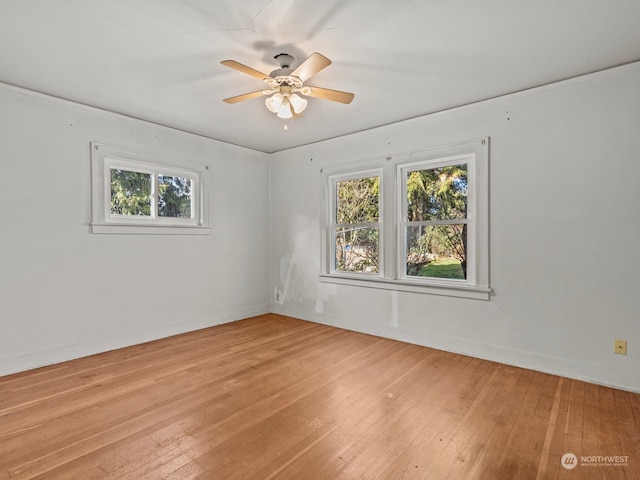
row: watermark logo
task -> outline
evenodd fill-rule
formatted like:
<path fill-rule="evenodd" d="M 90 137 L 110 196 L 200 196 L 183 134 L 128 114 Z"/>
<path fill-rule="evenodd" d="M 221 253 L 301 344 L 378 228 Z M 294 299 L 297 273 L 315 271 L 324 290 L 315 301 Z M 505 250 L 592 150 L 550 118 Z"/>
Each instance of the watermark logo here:
<path fill-rule="evenodd" d="M 582 467 L 628 467 L 629 456 L 625 455 L 590 455 L 577 457 L 574 453 L 565 453 L 561 459 L 561 464 L 564 469 L 571 470 L 577 467 L 578 465 Z"/>
<path fill-rule="evenodd" d="M 568 470 L 571 470 L 577 467 L 578 463 L 578 460 L 576 455 L 572 453 L 567 453 L 563 455 L 561 459 L 561 463 L 562 467 Z"/>
<path fill-rule="evenodd" d="M 602 467 L 628 467 L 629 456 L 623 455 L 591 455 L 589 456 L 580 456 L 581 466 Z"/>

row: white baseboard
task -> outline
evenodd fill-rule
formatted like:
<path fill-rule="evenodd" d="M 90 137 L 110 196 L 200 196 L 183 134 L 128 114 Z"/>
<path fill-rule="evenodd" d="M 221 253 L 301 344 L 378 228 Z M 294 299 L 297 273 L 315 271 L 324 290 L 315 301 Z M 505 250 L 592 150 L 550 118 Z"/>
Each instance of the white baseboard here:
<path fill-rule="evenodd" d="M 11 357 L 0 358 L 0 376 L 11 374 L 113 350 L 143 343 L 175 335 L 235 321 L 271 312 L 269 304 L 264 304 L 229 312 L 222 312 L 175 323 L 156 326 L 152 329 L 133 332 L 118 333 L 105 337 L 93 339 L 78 343 L 53 347 L 46 350 L 33 352 Z"/>
<path fill-rule="evenodd" d="M 404 329 L 400 327 L 383 326 L 367 322 L 304 310 L 272 303 L 271 312 L 318 323 L 414 344 L 492 361 L 507 365 L 541 372 L 633 392 L 640 393 L 640 372 L 603 365 L 587 363 L 568 358 L 548 356 L 533 352 L 511 349 L 499 346 L 476 342 L 472 340 Z"/>

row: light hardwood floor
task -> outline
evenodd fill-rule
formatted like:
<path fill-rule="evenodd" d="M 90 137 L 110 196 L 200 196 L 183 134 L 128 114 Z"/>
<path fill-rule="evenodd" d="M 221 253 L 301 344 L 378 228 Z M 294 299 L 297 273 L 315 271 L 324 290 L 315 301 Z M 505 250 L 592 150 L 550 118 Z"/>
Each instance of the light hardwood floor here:
<path fill-rule="evenodd" d="M 640 395 L 275 315 L 266 315 L 0 378 L 0 479 L 254 479 L 451 479 L 576 479 L 640 479 Z M 615 455 L 628 458 L 623 466 L 601 465 L 608 460 L 591 457 Z M 570 471 L 560 464 L 563 454 L 575 453 L 578 465 Z"/>

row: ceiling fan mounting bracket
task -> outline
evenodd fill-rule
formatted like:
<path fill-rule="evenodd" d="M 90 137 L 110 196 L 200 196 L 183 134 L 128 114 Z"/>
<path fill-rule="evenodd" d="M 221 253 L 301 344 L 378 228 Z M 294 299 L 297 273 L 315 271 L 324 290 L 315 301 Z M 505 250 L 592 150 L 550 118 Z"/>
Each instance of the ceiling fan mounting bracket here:
<path fill-rule="evenodd" d="M 278 63 L 279 64 L 281 69 L 286 69 L 290 68 L 291 65 L 294 60 L 294 58 L 290 55 L 286 53 L 279 53 L 273 57 Z"/>

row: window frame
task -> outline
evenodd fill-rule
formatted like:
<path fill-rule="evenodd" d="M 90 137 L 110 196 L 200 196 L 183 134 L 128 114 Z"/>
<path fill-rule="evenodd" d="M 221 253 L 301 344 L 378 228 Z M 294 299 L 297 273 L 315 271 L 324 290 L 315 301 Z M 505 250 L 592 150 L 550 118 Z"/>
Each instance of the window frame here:
<path fill-rule="evenodd" d="M 398 200 L 397 243 L 398 247 L 397 252 L 398 279 L 402 281 L 445 286 L 461 286 L 476 287 L 478 282 L 476 264 L 477 251 L 476 247 L 478 226 L 475 220 L 477 207 L 476 188 L 476 181 L 468 181 L 467 188 L 467 210 L 465 219 L 451 220 L 447 219 L 430 221 L 407 221 L 408 209 L 406 175 L 411 172 L 463 164 L 467 164 L 467 172 L 468 178 L 476 179 L 476 162 L 475 153 L 468 153 L 439 158 L 423 160 L 416 162 L 398 164 L 396 179 L 398 183 L 397 189 L 399 193 Z M 447 224 L 467 224 L 467 230 L 467 274 L 466 279 L 450 279 L 435 277 L 429 277 L 411 276 L 406 273 L 406 259 L 407 255 L 406 228 L 411 225 L 444 225 Z"/>
<path fill-rule="evenodd" d="M 322 174 L 325 196 L 325 213 L 322 269 L 320 282 L 392 290 L 485 300 L 490 299 L 489 270 L 489 136 L 463 142 L 408 152 L 372 161 L 355 163 L 350 167 L 323 170 Z M 403 173 L 419 169 L 458 164 L 466 163 L 468 167 L 467 220 L 467 278 L 463 280 L 409 276 L 405 274 L 405 251 L 403 230 L 404 210 L 406 206 L 406 188 L 403 184 Z M 356 272 L 334 272 L 329 267 L 331 242 L 330 215 L 332 190 L 330 186 L 330 178 L 345 178 L 376 169 L 381 169 L 380 187 L 381 191 L 380 212 L 382 223 L 380 234 L 380 274 L 375 276 L 366 275 Z M 383 188 L 386 194 L 382 196 Z"/>
<path fill-rule="evenodd" d="M 208 208 L 209 166 L 180 163 L 156 155 L 128 150 L 92 142 L 91 147 L 92 175 L 92 213 L 91 232 L 99 234 L 105 233 L 113 234 L 210 234 Z M 111 169 L 116 169 L 151 174 L 151 216 L 130 216 L 111 213 Z M 157 184 L 159 175 L 191 179 L 191 218 L 186 218 L 158 216 L 158 191 Z"/>
<path fill-rule="evenodd" d="M 323 261 L 326 271 L 333 275 L 349 277 L 354 276 L 358 277 L 363 275 L 372 278 L 384 278 L 384 237 L 383 233 L 384 223 L 384 214 L 383 210 L 384 200 L 383 172 L 382 168 L 377 168 L 370 168 L 343 173 L 334 173 L 328 176 L 327 180 L 329 184 L 327 217 L 328 221 L 328 227 L 326 230 L 327 237 L 325 243 Z M 378 227 L 378 272 L 353 272 L 337 270 L 336 265 L 335 230 L 342 225 L 349 225 L 371 227 Z M 367 222 L 352 224 L 347 224 L 337 223 L 337 186 L 339 182 L 366 178 L 379 177 L 378 214 L 378 222 Z"/>

